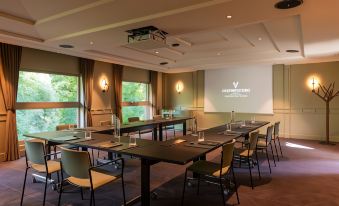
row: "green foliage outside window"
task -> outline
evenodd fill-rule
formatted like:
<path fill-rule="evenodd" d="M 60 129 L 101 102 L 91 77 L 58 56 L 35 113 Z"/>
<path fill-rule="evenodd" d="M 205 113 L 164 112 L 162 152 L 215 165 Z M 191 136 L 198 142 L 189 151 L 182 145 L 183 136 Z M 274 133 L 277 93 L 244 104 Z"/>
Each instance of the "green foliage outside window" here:
<path fill-rule="evenodd" d="M 31 102 L 31 103 L 38 102 L 78 102 L 78 97 L 79 91 L 78 85 L 79 77 L 75 76 L 62 75 L 20 71 L 18 88 L 17 101 L 18 103 Z M 19 140 L 23 138 L 23 134 L 46 131 L 51 131 L 55 130 L 56 125 L 62 124 L 77 123 L 78 121 L 78 108 L 56 108 L 54 109 L 33 109 L 17 110 L 17 127 Z"/>
<path fill-rule="evenodd" d="M 122 85 L 122 101 L 125 102 L 139 102 L 148 101 L 148 84 L 135 82 L 123 82 Z M 123 122 L 128 122 L 128 118 L 131 117 L 140 117 L 140 119 L 147 119 L 148 110 L 148 106 L 124 106 L 122 109 L 123 118 Z"/>

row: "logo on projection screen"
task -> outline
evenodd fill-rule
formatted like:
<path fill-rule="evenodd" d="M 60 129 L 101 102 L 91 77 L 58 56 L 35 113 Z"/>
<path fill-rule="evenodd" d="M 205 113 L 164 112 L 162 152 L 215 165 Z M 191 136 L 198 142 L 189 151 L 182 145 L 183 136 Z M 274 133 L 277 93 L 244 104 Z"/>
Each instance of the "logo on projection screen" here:
<path fill-rule="evenodd" d="M 239 82 L 237 81 L 233 81 L 232 83 L 234 88 L 232 88 L 222 89 L 222 93 L 224 97 L 232 98 L 239 97 L 248 97 L 251 91 L 251 89 L 249 88 L 237 88 L 239 84 Z"/>

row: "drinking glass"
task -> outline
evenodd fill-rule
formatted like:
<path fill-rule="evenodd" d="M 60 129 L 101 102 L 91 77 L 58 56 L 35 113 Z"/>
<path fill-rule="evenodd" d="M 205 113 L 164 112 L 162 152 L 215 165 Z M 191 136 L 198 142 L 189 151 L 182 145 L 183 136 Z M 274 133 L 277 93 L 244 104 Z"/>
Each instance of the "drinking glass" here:
<path fill-rule="evenodd" d="M 200 142 L 204 141 L 204 132 L 199 132 L 198 135 L 198 142 Z"/>
<path fill-rule="evenodd" d="M 85 139 L 87 140 L 91 140 L 92 139 L 91 134 L 93 132 L 89 131 L 85 131 Z"/>
<path fill-rule="evenodd" d="M 244 127 L 246 126 L 246 123 L 244 119 L 241 123 L 241 126 Z"/>
<path fill-rule="evenodd" d="M 130 135 L 129 142 L 129 146 L 132 147 L 137 146 L 136 139 L 136 135 Z"/>
<path fill-rule="evenodd" d="M 251 119 L 251 123 L 254 124 L 255 122 L 255 116 L 252 116 Z"/>
<path fill-rule="evenodd" d="M 226 127 L 226 131 L 229 132 L 231 131 L 231 124 L 227 124 Z"/>

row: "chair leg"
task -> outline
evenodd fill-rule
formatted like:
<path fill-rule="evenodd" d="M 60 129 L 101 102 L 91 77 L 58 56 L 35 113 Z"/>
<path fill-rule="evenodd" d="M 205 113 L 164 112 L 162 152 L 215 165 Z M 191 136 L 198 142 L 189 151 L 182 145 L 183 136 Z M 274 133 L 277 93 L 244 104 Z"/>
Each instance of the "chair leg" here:
<path fill-rule="evenodd" d="M 275 139 L 273 140 L 276 153 L 278 162 L 280 161 L 277 148 Z"/>
<path fill-rule="evenodd" d="M 49 177 L 49 175 L 47 172 L 45 179 L 46 177 L 45 181 L 44 192 L 43 205 L 45 205 L 46 195 L 47 185 Z"/>
<path fill-rule="evenodd" d="M 123 197 L 124 205 L 126 205 L 126 199 L 125 192 L 124 179 L 122 174 L 121 179 L 122 183 Z"/>
<path fill-rule="evenodd" d="M 260 165 L 257 153 L 257 150 L 255 150 L 256 159 L 257 161 L 257 165 L 259 177 L 260 180 L 261 178 L 260 168 L 259 163 Z"/>
<path fill-rule="evenodd" d="M 250 162 L 250 158 L 248 156 L 247 158 L 248 162 L 248 166 L 250 174 L 250 180 L 252 189 L 254 189 L 252 175 Z"/>
<path fill-rule="evenodd" d="M 93 202 L 93 206 L 95 206 L 95 199 L 94 190 L 92 190 Z"/>
<path fill-rule="evenodd" d="M 94 151 L 95 150 L 91 149 L 92 157 L 92 165 L 94 165 Z"/>
<path fill-rule="evenodd" d="M 61 198 L 63 187 L 63 179 L 60 184 L 60 189 L 58 201 L 58 206 L 60 206 Z"/>
<path fill-rule="evenodd" d="M 92 206 L 93 198 L 92 191 L 94 190 L 91 189 L 90 202 L 90 206 Z"/>
<path fill-rule="evenodd" d="M 223 204 L 225 206 L 225 202 L 224 191 L 222 183 L 222 181 L 221 176 L 219 180 L 219 181 L 222 198 Z"/>
<path fill-rule="evenodd" d="M 23 200 L 25 188 L 27 175 L 28 167 L 26 167 L 26 169 L 25 174 L 23 187 L 22 192 L 20 205 L 22 206 L 23 202 Z"/>
<path fill-rule="evenodd" d="M 199 195 L 200 185 L 200 174 L 198 174 L 198 180 L 197 191 L 197 195 Z"/>
<path fill-rule="evenodd" d="M 266 148 L 266 155 L 269 167 L 270 173 L 271 175 L 271 168 L 269 159 L 267 147 Z"/>
<path fill-rule="evenodd" d="M 235 188 L 237 199 L 239 205 L 240 203 L 239 197 L 238 193 L 237 184 L 234 172 L 233 165 L 231 168 L 232 171 L 233 181 Z"/>
<path fill-rule="evenodd" d="M 181 202 L 181 206 L 183 206 L 184 200 L 185 191 L 186 185 L 187 174 L 187 170 L 186 168 L 184 179 L 184 184 L 183 189 Z"/>
<path fill-rule="evenodd" d="M 275 168 L 276 167 L 275 156 L 274 158 L 274 153 L 272 145 L 272 143 L 270 143 L 271 151 L 274 163 Z"/>
<path fill-rule="evenodd" d="M 282 148 L 281 149 L 280 138 L 278 136 L 277 138 L 280 149 L 281 157 L 283 157 Z"/>
<path fill-rule="evenodd" d="M 175 127 L 175 125 L 173 125 L 174 137 L 176 136 Z"/>
<path fill-rule="evenodd" d="M 83 193 L 83 188 L 81 186 L 80 189 L 81 199 L 84 200 Z"/>

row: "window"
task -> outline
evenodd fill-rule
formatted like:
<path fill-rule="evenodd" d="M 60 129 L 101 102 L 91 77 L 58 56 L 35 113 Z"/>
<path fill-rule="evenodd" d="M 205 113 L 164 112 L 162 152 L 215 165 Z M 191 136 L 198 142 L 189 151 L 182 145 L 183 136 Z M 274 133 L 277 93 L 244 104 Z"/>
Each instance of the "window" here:
<path fill-rule="evenodd" d="M 55 130 L 56 126 L 60 124 L 67 124 L 71 123 L 78 124 L 79 120 L 79 111 L 80 107 L 79 94 L 79 76 L 43 73 L 24 71 L 20 71 L 19 76 L 17 100 L 17 121 L 18 139 L 24 139 L 23 134 Z"/>
<path fill-rule="evenodd" d="M 128 122 L 128 118 L 131 117 L 140 117 L 140 119 L 149 119 L 150 117 L 150 112 L 149 91 L 149 84 L 136 82 L 123 82 L 122 85 L 122 106 L 123 122 Z"/>

